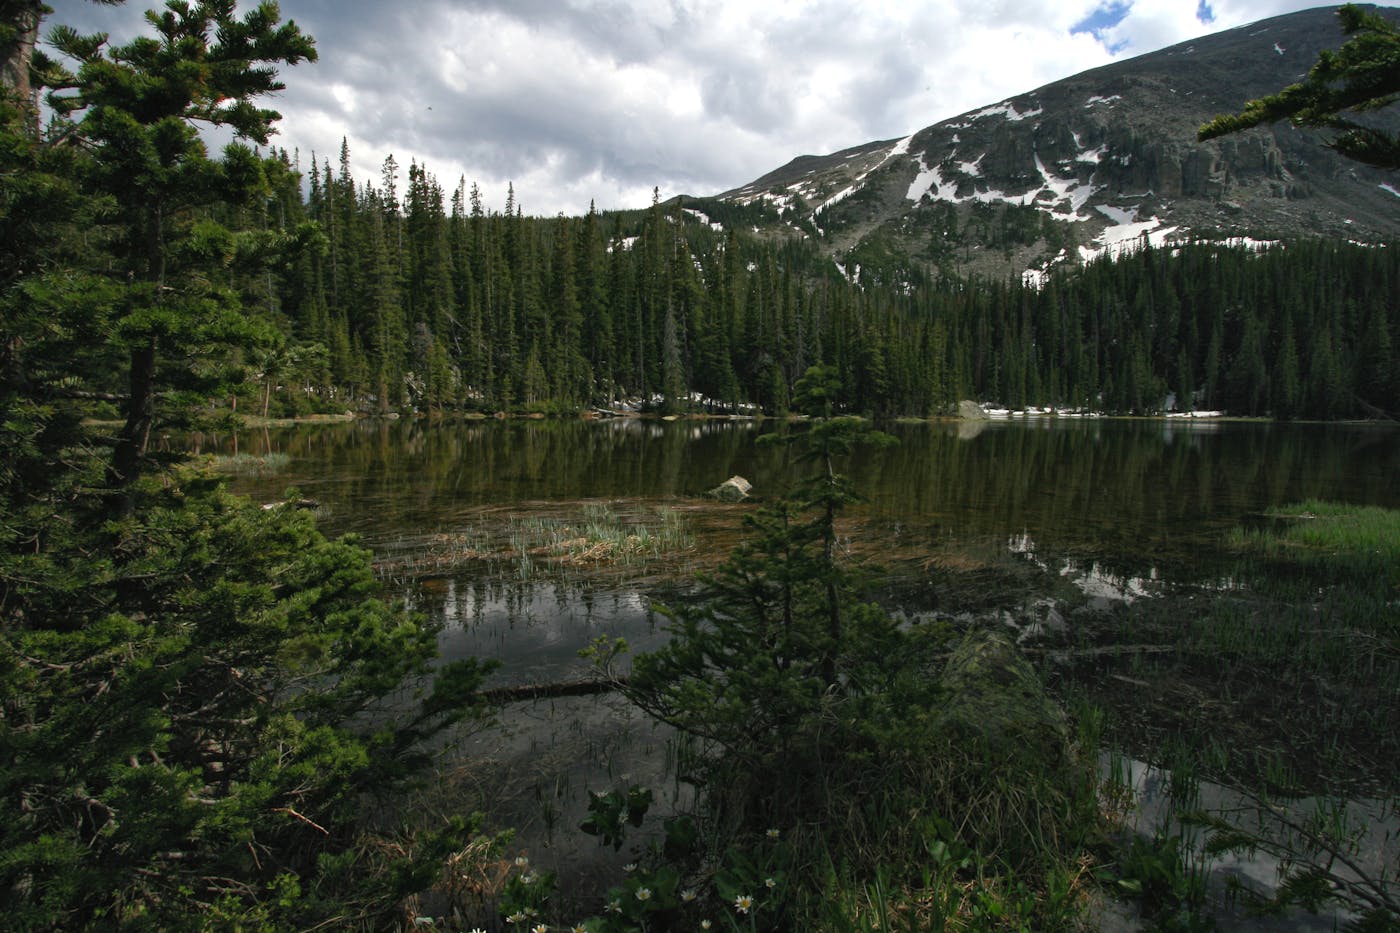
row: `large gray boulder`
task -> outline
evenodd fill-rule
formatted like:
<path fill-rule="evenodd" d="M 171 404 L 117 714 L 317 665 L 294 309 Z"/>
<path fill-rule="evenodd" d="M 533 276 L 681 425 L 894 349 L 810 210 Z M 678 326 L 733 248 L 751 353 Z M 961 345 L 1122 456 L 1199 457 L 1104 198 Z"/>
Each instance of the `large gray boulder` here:
<path fill-rule="evenodd" d="M 957 416 L 961 419 L 975 421 L 986 420 L 988 416 L 981 406 L 977 402 L 969 400 L 964 400 L 958 403 Z"/>
<path fill-rule="evenodd" d="M 716 499 L 723 502 L 739 502 L 748 498 L 753 487 L 743 476 L 735 475 L 706 493 L 706 497 Z"/>

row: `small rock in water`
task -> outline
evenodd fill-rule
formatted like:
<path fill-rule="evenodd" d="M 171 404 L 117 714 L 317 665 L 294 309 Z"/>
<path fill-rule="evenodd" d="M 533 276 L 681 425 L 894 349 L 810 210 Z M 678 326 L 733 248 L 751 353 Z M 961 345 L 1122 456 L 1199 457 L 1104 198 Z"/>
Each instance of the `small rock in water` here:
<path fill-rule="evenodd" d="M 748 498 L 753 486 L 743 476 L 735 475 L 716 487 L 708 491 L 705 495 L 710 498 L 716 499 L 725 502 L 739 502 Z"/>

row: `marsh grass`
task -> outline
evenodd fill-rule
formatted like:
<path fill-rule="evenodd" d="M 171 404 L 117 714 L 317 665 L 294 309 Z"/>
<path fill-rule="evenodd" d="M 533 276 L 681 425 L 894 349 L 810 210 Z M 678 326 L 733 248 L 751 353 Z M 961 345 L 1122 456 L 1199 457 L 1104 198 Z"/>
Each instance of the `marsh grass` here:
<path fill-rule="evenodd" d="M 291 457 L 285 453 L 272 452 L 259 455 L 242 453 L 229 455 L 211 455 L 211 467 L 220 472 L 236 476 L 252 477 L 276 474 L 286 469 L 291 462 Z"/>
<path fill-rule="evenodd" d="M 480 522 L 457 530 L 404 541 L 391 548 L 376 564 L 381 575 L 405 578 L 444 575 L 471 568 L 492 577 L 529 581 L 543 578 L 588 575 L 634 577 L 652 570 L 677 572 L 697 547 L 688 518 L 679 510 L 664 506 L 627 515 L 604 503 L 585 503 L 564 514 L 507 517 L 504 522 Z"/>
<path fill-rule="evenodd" d="M 1267 512 L 1268 523 L 1261 527 L 1235 529 L 1228 537 L 1228 544 L 1251 563 L 1244 569 L 1247 575 L 1263 574 L 1278 577 L 1269 581 L 1274 589 L 1286 594 L 1296 591 L 1296 585 L 1344 584 L 1365 596 L 1377 597 L 1384 603 L 1400 597 L 1400 510 L 1348 505 L 1313 500 Z"/>
<path fill-rule="evenodd" d="M 638 519 L 627 520 L 604 504 L 590 503 L 585 505 L 575 519 L 539 518 L 513 521 L 510 536 L 511 551 L 562 565 L 605 563 L 633 566 L 690 548 L 695 543 L 677 510 L 662 507 Z"/>
<path fill-rule="evenodd" d="M 1237 577 L 1247 583 L 1245 592 L 1216 600 L 1210 611 L 1194 618 L 1182 647 L 1200 654 L 1200 662 L 1228 675 L 1265 674 L 1274 676 L 1276 699 L 1317 710 L 1319 730 L 1335 735 L 1360 734 L 1400 754 L 1400 571 L 1400 511 L 1312 501 L 1270 512 L 1267 526 L 1235 530 L 1228 542 L 1241 555 Z"/>
<path fill-rule="evenodd" d="M 1276 910 L 1338 898 L 1357 914 L 1368 911 L 1392 926 L 1400 875 L 1394 870 L 1373 874 L 1365 883 L 1334 873 L 1333 865 L 1353 856 L 1359 827 L 1346 816 L 1364 800 L 1400 801 L 1400 651 L 1400 511 L 1312 501 L 1274 510 L 1223 537 L 1233 561 L 1222 585 L 1197 587 L 1121 609 L 1100 624 L 1096 640 L 1159 643 L 1168 649 L 1153 654 L 1094 658 L 1066 677 L 1068 692 L 1080 691 L 1109 712 L 1104 727 L 1107 742 L 1128 748 L 1168 776 L 1164 790 L 1173 823 L 1130 841 L 1113 859 L 1119 882 L 1165 923 L 1208 922 L 1219 892 L 1205 903 L 1205 877 L 1214 858 L 1227 851 L 1270 854 L 1284 866 L 1279 895 L 1263 907 Z M 1198 792 L 1204 780 L 1237 791 L 1241 803 L 1225 810 L 1202 805 Z M 1317 797 L 1316 813 L 1291 816 L 1297 800 Z M 1116 787 L 1112 772 L 1102 786 Z"/>
<path fill-rule="evenodd" d="M 1142 758 L 1165 764 L 1174 742 L 1185 741 L 1194 749 L 1197 773 L 1229 784 L 1325 794 L 1388 794 L 1400 791 L 1400 779 L 1391 763 L 1400 759 L 1400 511 L 1306 502 L 1274 511 L 1223 538 L 1234 558 L 1225 575 L 1229 585 L 1198 587 L 1121 609 L 1098 623 L 1095 642 L 1159 643 L 1167 651 L 1083 663 L 1070 677 L 1114 715 L 1113 739 L 1125 741 Z"/>
<path fill-rule="evenodd" d="M 1085 906 L 1094 898 L 1095 882 L 1088 859 L 1048 868 L 1037 882 L 1004 870 L 990 875 L 967 870 L 971 866 L 945 860 L 932 860 L 912 878 L 899 878 L 882 868 L 866 881 L 848 876 L 832 877 L 818 928 L 849 933 L 940 933 L 947 931 L 999 929 L 1016 930 L 1085 930 Z"/>
<path fill-rule="evenodd" d="M 1103 840 L 1105 827 L 1095 806 L 1092 775 L 1087 772 L 1068 777 L 1062 769 L 1038 768 L 1027 759 L 1003 760 L 976 745 L 929 735 L 920 753 L 909 756 L 898 770 L 868 772 L 851 791 L 852 805 L 793 835 L 804 862 L 793 874 L 808 879 L 805 888 L 815 895 L 795 905 L 794 913 L 820 929 L 840 932 L 997 929 L 1064 930 L 1081 928 L 1096 885 L 1091 848 Z M 843 827 L 839 837 L 821 829 L 828 824 Z"/>

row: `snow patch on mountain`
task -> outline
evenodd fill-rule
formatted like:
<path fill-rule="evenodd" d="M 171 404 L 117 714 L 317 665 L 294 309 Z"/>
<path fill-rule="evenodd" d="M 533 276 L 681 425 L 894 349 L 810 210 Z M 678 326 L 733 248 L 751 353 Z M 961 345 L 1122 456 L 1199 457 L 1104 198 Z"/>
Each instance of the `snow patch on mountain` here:
<path fill-rule="evenodd" d="M 814 218 L 829 207 L 842 201 L 858 190 L 860 181 L 863 175 L 858 178 L 856 183 L 849 186 L 836 193 L 813 210 L 812 214 Z"/>
<path fill-rule="evenodd" d="M 911 201 L 918 203 L 925 194 L 935 194 L 942 190 L 943 184 L 940 169 L 936 166 L 931 168 L 920 159 L 919 165 L 921 169 L 909 186 L 906 197 Z"/>
<path fill-rule="evenodd" d="M 713 231 L 723 231 L 724 227 L 722 223 L 713 221 L 708 215 L 699 210 L 688 208 L 683 208 L 685 213 L 708 225 Z"/>
<path fill-rule="evenodd" d="M 966 127 L 977 121 L 990 117 L 1000 115 L 1011 121 L 1021 121 L 1043 114 L 1043 108 L 1038 107 L 1033 110 L 1024 111 L 1018 111 L 1014 103 L 1008 100 L 967 114 L 963 122 L 949 125 Z"/>
<path fill-rule="evenodd" d="M 1053 197 L 1046 203 L 1037 205 L 1042 210 L 1061 220 L 1072 220 L 1081 221 L 1087 219 L 1079 213 L 1092 196 L 1103 187 L 1089 183 L 1081 183 L 1075 179 L 1065 179 L 1049 171 L 1037 153 L 1036 166 L 1041 175 L 1044 186 L 1043 191 L 1049 191 Z M 1067 210 L 1061 210 L 1060 206 L 1067 202 Z"/>
<path fill-rule="evenodd" d="M 1063 177 L 1046 166 L 1038 153 L 1034 161 L 1040 177 L 1040 185 L 1015 196 L 989 187 L 963 196 L 957 194 L 958 180 L 945 177 L 942 164 L 931 166 L 920 159 L 919 171 L 907 189 L 906 199 L 918 203 L 926 194 L 937 200 L 956 204 L 974 201 L 982 203 L 1001 203 L 1018 206 L 1033 205 L 1038 209 L 1060 220 L 1084 221 L 1088 219 L 1079 212 L 1102 187 L 1091 182 L 1082 182 L 1072 177 Z M 981 164 L 983 155 L 976 160 L 955 162 L 960 178 L 982 178 Z M 1096 164 L 1101 159 L 1104 149 L 1083 151 L 1077 160 Z"/>
<path fill-rule="evenodd" d="M 1097 164 L 1101 163 L 1109 151 L 1107 145 L 1104 144 L 1095 149 L 1081 151 L 1076 158 L 1076 161 L 1091 164 Z"/>
<path fill-rule="evenodd" d="M 1080 261 L 1086 263 L 1105 255 L 1116 256 L 1145 244 L 1157 247 L 1166 245 L 1177 231 L 1177 227 L 1162 227 L 1162 220 L 1154 216 L 1141 221 L 1137 220 L 1139 207 L 1123 208 L 1097 204 L 1096 209 L 1112 222 L 1094 239 L 1094 245 L 1079 247 Z"/>

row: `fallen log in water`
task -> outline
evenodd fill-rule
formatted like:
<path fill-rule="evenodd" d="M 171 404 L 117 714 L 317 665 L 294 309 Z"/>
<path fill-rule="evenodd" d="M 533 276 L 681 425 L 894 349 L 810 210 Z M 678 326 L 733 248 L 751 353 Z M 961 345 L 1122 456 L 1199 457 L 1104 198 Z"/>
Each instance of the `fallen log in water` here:
<path fill-rule="evenodd" d="M 1066 648 L 1050 646 L 1037 646 L 1021 648 L 1022 652 L 1029 655 L 1037 655 L 1046 654 L 1058 657 L 1071 658 L 1136 654 L 1161 654 L 1181 650 L 1179 646 L 1160 644 L 1136 644 L 1132 645 L 1111 645 L 1082 648 Z"/>
<path fill-rule="evenodd" d="M 627 684 L 626 678 L 604 680 L 578 680 L 553 683 L 535 684 L 493 688 L 480 691 L 479 696 L 488 702 L 502 704 L 531 700 L 594 695 L 615 692 Z"/>
<path fill-rule="evenodd" d="M 504 704 L 534 700 L 595 695 L 615 692 L 627 686 L 628 678 L 577 680 L 492 688 L 480 691 L 478 695 L 488 703 Z M 1048 647 L 1034 647 L 1018 649 L 1028 655 L 1052 654 L 1064 657 L 1080 657 L 1131 654 L 1136 653 L 1156 654 L 1177 650 L 1174 646 L 1145 644 L 1141 645 L 1118 645 L 1072 649 Z"/>

